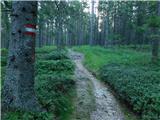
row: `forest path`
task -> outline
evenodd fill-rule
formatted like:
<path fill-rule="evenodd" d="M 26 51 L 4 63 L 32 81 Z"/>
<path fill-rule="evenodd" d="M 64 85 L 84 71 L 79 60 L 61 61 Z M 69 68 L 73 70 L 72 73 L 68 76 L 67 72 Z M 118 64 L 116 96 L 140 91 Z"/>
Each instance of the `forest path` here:
<path fill-rule="evenodd" d="M 82 54 L 69 50 L 69 55 L 71 59 L 75 62 L 76 66 L 75 72 L 76 82 L 77 91 L 76 108 L 76 120 L 124 120 L 124 116 L 117 101 L 107 86 L 102 83 L 102 82 L 98 80 L 83 66 L 82 61 L 84 58 L 84 56 Z"/>

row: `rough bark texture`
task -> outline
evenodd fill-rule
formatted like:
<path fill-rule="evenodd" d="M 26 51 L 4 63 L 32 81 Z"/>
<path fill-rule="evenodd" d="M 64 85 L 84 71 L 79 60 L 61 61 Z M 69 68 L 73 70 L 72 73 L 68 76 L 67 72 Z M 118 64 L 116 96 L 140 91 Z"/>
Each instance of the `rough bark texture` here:
<path fill-rule="evenodd" d="M 27 24 L 32 24 L 36 25 L 37 13 L 37 2 L 35 1 L 15 1 L 13 2 L 12 11 L 12 31 L 11 36 L 12 34 L 12 40 L 10 41 L 9 48 L 9 52 L 7 68 L 5 82 L 4 80 L 3 99 L 4 97 L 3 103 L 4 107 L 16 108 L 20 108 L 26 110 L 33 110 L 37 111 L 41 109 L 40 108 L 34 93 L 34 73 L 35 43 L 35 37 L 34 37 L 30 35 L 26 35 L 24 34 L 25 30 L 24 25 Z"/>

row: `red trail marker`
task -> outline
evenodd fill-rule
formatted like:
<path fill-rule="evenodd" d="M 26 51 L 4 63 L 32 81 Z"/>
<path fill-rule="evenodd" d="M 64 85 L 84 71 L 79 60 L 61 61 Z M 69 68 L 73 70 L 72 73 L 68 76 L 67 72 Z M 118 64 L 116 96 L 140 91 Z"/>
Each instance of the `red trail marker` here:
<path fill-rule="evenodd" d="M 24 34 L 33 36 L 33 38 L 36 34 L 36 25 L 30 24 L 25 24 L 24 27 L 25 27 L 25 31 Z"/>

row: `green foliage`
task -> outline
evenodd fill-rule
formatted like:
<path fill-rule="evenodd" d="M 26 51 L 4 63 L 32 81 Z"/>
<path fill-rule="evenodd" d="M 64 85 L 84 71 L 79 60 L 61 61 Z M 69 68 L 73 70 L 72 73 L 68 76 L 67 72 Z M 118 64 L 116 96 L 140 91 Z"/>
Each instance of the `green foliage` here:
<path fill-rule="evenodd" d="M 119 63 L 129 65 L 141 66 L 146 65 L 150 65 L 150 54 L 146 53 L 138 52 L 130 49 L 118 48 L 119 47 L 111 48 L 105 48 L 107 49 L 97 46 L 93 47 L 87 46 L 83 46 L 81 47 L 75 47 L 74 50 L 76 50 L 80 52 L 84 53 L 85 57 L 84 63 L 87 67 L 87 68 L 93 72 L 95 72 L 99 70 L 103 65 L 114 62 L 115 63 Z M 160 63 L 159 64 L 160 66 Z"/>
<path fill-rule="evenodd" d="M 5 67 L 7 64 L 7 58 L 8 50 L 4 48 L 2 48 L 1 50 L 0 48 L 1 54 L 1 72 L 0 76 L 1 78 L 0 85 L 1 85 L 3 85 L 4 79 L 5 79 L 5 75 L 6 67 Z M 0 88 L 0 92 L 2 88 L 2 86 L 1 87 Z"/>
<path fill-rule="evenodd" d="M 157 65 L 155 65 L 151 64 L 150 58 L 150 54 L 146 52 L 145 53 L 135 51 L 129 48 L 132 46 L 124 46 L 121 48 L 113 47 L 115 48 L 106 48 L 106 49 L 98 46 L 94 47 L 87 46 L 83 46 L 81 47 L 76 47 L 73 49 L 81 52 L 84 53 L 85 57 L 84 63 L 88 68 L 90 71 L 95 72 L 98 77 L 101 77 L 102 80 L 110 84 L 120 97 L 122 99 L 127 102 L 133 107 L 134 111 L 135 111 L 142 115 L 143 119 L 146 120 L 158 120 L 160 116 L 160 93 L 159 95 L 160 88 L 159 83 L 160 85 L 160 60 Z M 144 49 L 150 49 L 146 45 Z"/>
<path fill-rule="evenodd" d="M 67 75 L 63 73 L 57 74 L 57 73 L 55 74 L 48 74 L 38 75 L 36 78 L 36 83 L 35 87 L 37 92 L 38 97 L 42 105 L 46 107 L 48 109 L 53 111 L 54 105 L 55 105 L 56 108 L 54 109 L 61 109 L 63 108 L 59 108 L 54 104 L 56 103 L 59 101 L 59 97 L 63 98 L 62 97 L 63 95 L 68 92 L 70 88 L 74 85 L 74 81 L 72 77 L 72 76 Z"/>
<path fill-rule="evenodd" d="M 158 16 L 153 16 L 149 18 L 147 24 L 148 22 L 148 26 L 151 27 L 156 28 L 160 27 L 160 17 Z"/>
<path fill-rule="evenodd" d="M 159 39 L 160 37 L 160 35 L 158 34 L 152 34 L 152 36 L 151 34 L 149 38 L 152 39 L 150 40 Z"/>
<path fill-rule="evenodd" d="M 7 56 L 8 52 L 8 50 L 4 48 L 2 48 L 1 51 L 1 56 Z"/>
<path fill-rule="evenodd" d="M 67 51 L 63 50 L 56 50 L 52 52 L 44 56 L 46 57 L 43 57 L 47 60 L 58 60 L 65 59 L 69 59 L 67 55 Z"/>
<path fill-rule="evenodd" d="M 75 106 L 73 104 L 73 99 L 74 97 L 72 96 L 76 96 L 75 89 L 72 85 L 72 89 L 71 87 L 70 89 L 66 94 L 58 95 L 57 100 L 55 100 L 55 104 L 56 108 L 55 113 L 58 117 L 59 120 L 71 120 L 72 118 L 73 111 L 75 111 Z"/>
<path fill-rule="evenodd" d="M 71 73 L 73 73 L 74 67 L 73 61 L 72 63 L 71 60 L 63 59 L 65 60 L 40 60 L 36 62 L 36 74 L 42 74 L 46 73 L 47 75 L 47 73 L 58 72 L 66 72 L 64 71 Z"/>
<path fill-rule="evenodd" d="M 54 46 L 43 46 L 45 47 L 37 48 L 36 49 L 36 53 L 42 53 L 40 54 L 45 53 L 49 53 L 55 50 L 56 47 Z"/>
<path fill-rule="evenodd" d="M 4 120 L 53 120 L 54 117 L 52 113 L 46 112 L 38 112 L 40 113 L 34 112 L 19 111 L 21 110 L 17 111 L 9 111 L 4 114 L 3 119 Z"/>
<path fill-rule="evenodd" d="M 115 40 L 122 40 L 123 36 L 122 38 L 122 35 L 118 34 L 114 34 L 112 39 Z"/>
<path fill-rule="evenodd" d="M 75 96 L 74 84 L 75 84 L 73 76 L 74 66 L 73 62 L 65 55 L 67 55 L 67 51 L 66 50 L 62 50 L 60 51 L 56 50 L 54 46 L 52 47 L 45 47 L 36 49 L 37 53 L 36 54 L 37 59 L 35 68 L 36 72 L 35 83 L 35 91 L 39 101 L 43 107 L 47 110 L 47 112 L 43 112 L 37 113 L 30 112 L 18 110 L 14 111 L 8 111 L 4 113 L 2 113 L 3 120 L 53 120 L 54 118 L 53 114 L 56 114 L 56 118 L 58 118 L 61 120 L 70 120 L 71 115 L 74 110 L 73 101 L 73 96 Z M 3 87 L 4 75 L 5 77 L 5 72 L 6 66 L 5 68 L 6 63 L 6 59 L 3 60 L 4 64 L 5 63 L 3 67 L 1 65 L 1 71 L 2 69 L 1 75 L 2 81 L 2 85 Z M 3 52 L 3 57 L 6 58 L 7 52 Z"/>
<path fill-rule="evenodd" d="M 141 114 L 142 114 L 142 118 L 143 118 L 146 120 L 151 120 L 149 119 L 156 120 L 160 119 L 160 93 L 159 95 L 160 87 L 159 88 L 160 80 L 160 69 L 156 71 L 151 70 L 151 68 L 149 71 L 147 67 L 142 69 L 134 66 L 127 66 L 116 64 L 109 64 L 102 67 L 102 69 L 100 71 L 100 75 L 102 80 L 110 84 L 113 88 L 118 94 L 121 98 L 128 102 L 132 107 L 133 105 L 133 110 Z"/>
<path fill-rule="evenodd" d="M 5 56 L 1 56 L 1 66 L 6 66 L 7 64 L 7 57 Z"/>
<path fill-rule="evenodd" d="M 8 50 L 4 48 L 2 49 L 1 50 L 1 66 L 6 66 L 7 62 L 7 58 Z"/>
<path fill-rule="evenodd" d="M 54 51 L 55 49 L 56 51 L 56 47 L 54 46 L 43 46 L 45 47 L 37 48 L 36 49 L 36 58 L 37 60 L 42 59 L 44 59 L 45 56 L 49 54 L 49 53 Z"/>
<path fill-rule="evenodd" d="M 74 95 L 74 84 L 75 84 L 73 76 L 74 66 L 73 62 L 66 56 L 67 52 L 66 50 L 55 50 L 47 54 L 42 58 L 36 62 L 36 74 L 35 85 L 36 93 L 41 104 L 49 111 L 55 112 L 54 113 L 58 118 L 62 120 L 69 120 L 72 113 L 74 109 L 72 101 L 72 99 Z"/>
<path fill-rule="evenodd" d="M 147 29 L 146 25 L 145 24 L 142 26 L 137 26 L 136 31 L 139 33 L 144 33 Z"/>
<path fill-rule="evenodd" d="M 1 65 L 1 82 L 2 86 L 5 78 L 6 67 L 4 66 L 3 68 Z"/>

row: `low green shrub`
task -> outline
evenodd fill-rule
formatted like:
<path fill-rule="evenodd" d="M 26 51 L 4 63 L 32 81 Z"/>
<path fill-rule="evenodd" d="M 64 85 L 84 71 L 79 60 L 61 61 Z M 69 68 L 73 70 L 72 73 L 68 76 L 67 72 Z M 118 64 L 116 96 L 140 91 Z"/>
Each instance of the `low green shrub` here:
<path fill-rule="evenodd" d="M 3 56 L 1 56 L 1 66 L 3 66 L 3 67 L 7 65 L 7 57 Z"/>
<path fill-rule="evenodd" d="M 35 73 L 36 71 L 35 78 L 35 89 L 37 97 L 42 106 L 47 110 L 47 112 L 37 113 L 22 111 L 9 111 L 2 114 L 4 120 L 51 120 L 55 119 L 53 115 L 56 115 L 56 119 L 57 118 L 61 120 L 70 120 L 71 115 L 74 110 L 73 106 L 73 102 L 72 100 L 75 95 L 74 90 L 74 84 L 75 84 L 73 76 L 74 66 L 73 62 L 65 55 L 67 55 L 67 51 L 66 50 L 62 50 L 58 51 L 54 46 L 50 47 L 44 47 L 36 49 L 36 56 Z M 7 60 L 5 56 L 7 53 L 2 57 L 3 65 L 2 63 L 3 67 L 1 65 L 2 74 L 1 72 L 2 84 L 3 87 L 3 83 L 5 74 L 6 62 Z"/>
<path fill-rule="evenodd" d="M 7 56 L 8 52 L 9 51 L 5 48 L 2 48 L 1 51 L 1 56 Z"/>
<path fill-rule="evenodd" d="M 73 76 L 74 68 L 74 64 L 67 56 L 67 51 L 65 50 L 55 50 L 51 52 L 43 54 L 42 53 L 38 53 L 38 57 L 35 66 L 36 71 L 35 75 L 36 75 L 35 81 L 35 85 L 36 93 L 40 102 L 47 110 L 51 112 L 51 111 L 55 114 L 57 119 L 66 120 L 70 120 L 71 115 L 74 109 L 73 104 L 73 100 L 72 100 L 75 93 L 74 92 L 75 82 Z"/>
<path fill-rule="evenodd" d="M 6 67 L 5 66 L 4 67 L 1 67 L 1 85 L 3 85 L 4 82 L 4 79 L 5 79 Z M 1 86 L 2 87 L 2 86 Z"/>
<path fill-rule="evenodd" d="M 18 111 L 9 111 L 5 113 L 4 114 L 2 118 L 4 120 L 54 120 L 54 118 L 53 113 L 45 112 L 38 112 L 40 113 L 36 112 L 29 112 L 17 110 Z"/>
<path fill-rule="evenodd" d="M 36 67 L 35 65 L 36 69 L 36 74 L 44 74 L 51 73 L 55 71 L 56 72 L 66 72 L 64 71 L 71 73 L 69 74 L 73 73 L 74 69 L 74 64 L 71 60 L 67 60 L 68 59 L 64 60 L 40 60 L 36 62 Z"/>
<path fill-rule="evenodd" d="M 54 73 L 50 74 L 44 74 L 36 76 L 36 81 L 39 86 L 37 88 L 37 86 L 35 87 L 39 90 L 40 88 L 40 91 L 43 87 L 43 89 L 47 89 L 48 91 L 52 91 L 52 90 L 56 92 L 66 92 L 73 84 L 74 86 L 74 83 L 73 76 L 69 75 L 67 75 L 64 73 L 57 73 L 53 74 Z M 45 88 L 46 87 L 48 88 Z"/>
<path fill-rule="evenodd" d="M 148 70 L 148 67 L 142 67 L 128 66 L 117 64 L 109 64 L 104 66 L 103 66 L 99 73 L 100 76 L 103 81 L 106 82 L 113 87 L 113 89 L 117 92 L 120 97 L 121 98 L 126 101 L 132 106 L 134 111 L 142 115 L 142 118 L 145 120 L 159 120 L 160 118 L 160 70 L 155 71 L 151 70 Z"/>
<path fill-rule="evenodd" d="M 36 47 L 36 52 L 37 54 L 42 53 L 40 54 L 49 53 L 55 50 L 56 48 L 56 46 L 43 46 L 45 47 L 37 48 Z"/>
<path fill-rule="evenodd" d="M 75 108 L 73 104 L 74 99 L 73 101 L 73 99 L 76 94 L 75 93 L 75 89 L 73 86 L 67 93 L 63 94 L 57 94 L 56 99 L 54 101 L 55 108 L 56 108 L 54 112 L 58 119 L 61 120 L 71 120 L 72 118 L 73 110 L 74 112 Z"/>
<path fill-rule="evenodd" d="M 36 53 L 36 57 L 37 59 L 50 60 L 58 60 L 65 59 L 69 59 L 67 55 L 67 50 L 63 49 L 55 49 L 53 50 L 50 52 L 43 51 L 45 52 L 41 51 L 43 52 L 38 52 Z"/>
<path fill-rule="evenodd" d="M 58 107 L 61 102 L 66 100 L 67 99 L 63 98 L 74 85 L 75 81 L 74 83 L 73 77 L 65 74 L 59 73 L 61 74 L 54 73 L 56 74 L 48 74 L 38 75 L 35 80 L 36 80 L 36 82 L 35 87 L 38 98 L 42 105 L 50 111 L 57 111 L 55 110 L 60 109 L 67 108 L 67 105 L 61 106 L 60 108 Z"/>
<path fill-rule="evenodd" d="M 116 63 L 128 65 L 139 66 L 145 66 L 149 64 L 150 64 L 151 57 L 149 53 L 138 52 L 134 50 L 129 49 L 115 48 L 105 48 L 98 46 L 92 46 L 94 47 L 88 46 L 83 46 L 79 47 L 75 47 L 74 50 L 81 52 L 85 55 L 85 58 L 84 63 L 89 70 L 95 73 L 103 66 L 106 64 L 113 63 L 113 62 Z M 160 61 L 158 62 L 159 66 L 160 66 Z"/>
<path fill-rule="evenodd" d="M 63 50 L 56 50 L 44 56 L 45 59 L 48 60 L 58 60 L 65 59 L 69 59 L 67 55 L 67 51 Z"/>

